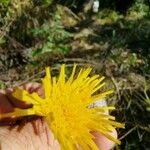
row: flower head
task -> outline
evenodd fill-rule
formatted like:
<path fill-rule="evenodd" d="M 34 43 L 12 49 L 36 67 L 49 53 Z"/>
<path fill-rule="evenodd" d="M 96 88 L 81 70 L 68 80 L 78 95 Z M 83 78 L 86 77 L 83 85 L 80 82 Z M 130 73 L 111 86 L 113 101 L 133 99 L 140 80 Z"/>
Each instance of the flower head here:
<path fill-rule="evenodd" d="M 91 77 L 88 77 L 92 69 L 90 67 L 86 69 L 81 69 L 75 78 L 76 65 L 74 65 L 72 73 L 67 81 L 65 76 L 65 65 L 62 65 L 58 79 L 55 77 L 51 77 L 50 69 L 46 67 L 46 76 L 42 80 L 42 85 L 44 89 L 45 93 L 44 98 L 40 97 L 37 93 L 30 93 L 24 90 L 17 88 L 13 94 L 14 97 L 22 101 L 33 104 L 33 107 L 28 109 L 20 109 L 16 108 L 14 112 L 6 114 L 4 114 L 4 117 L 9 116 L 17 116 L 15 117 L 34 115 L 43 116 L 47 122 L 55 137 L 59 141 L 62 150 L 66 150 L 67 149 L 72 150 L 76 150 L 78 145 L 84 150 L 92 149 L 93 150 L 98 150 L 98 148 L 93 140 L 94 138 L 90 131 L 95 131 L 99 132 L 114 142 L 119 144 L 121 142 L 117 139 L 114 138 L 109 134 L 117 127 L 123 128 L 125 126 L 115 121 L 115 117 L 103 113 L 107 110 L 114 109 L 114 107 L 101 107 L 89 108 L 90 105 L 97 100 L 99 100 L 106 97 L 107 95 L 112 93 L 112 90 L 102 93 L 96 94 L 100 88 L 104 86 L 104 77 L 99 77 L 99 75 L 95 75 Z"/>

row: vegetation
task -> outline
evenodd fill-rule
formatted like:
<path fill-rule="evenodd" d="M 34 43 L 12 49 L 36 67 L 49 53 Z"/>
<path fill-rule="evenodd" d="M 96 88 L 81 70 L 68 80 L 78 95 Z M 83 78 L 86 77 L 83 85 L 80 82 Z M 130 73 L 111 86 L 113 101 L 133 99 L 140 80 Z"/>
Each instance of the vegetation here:
<path fill-rule="evenodd" d="M 42 55 L 44 53 L 54 51 L 59 51 L 65 54 L 66 52 L 67 54 L 69 50 L 69 46 L 68 48 L 63 41 L 64 41 L 68 38 L 71 37 L 71 33 L 68 32 L 64 30 L 63 26 L 61 24 L 60 17 L 59 15 L 55 16 L 57 15 L 51 17 L 55 18 L 54 19 L 54 22 L 49 25 L 48 23 L 42 24 L 44 25 L 39 28 L 36 28 L 32 30 L 34 37 L 40 38 L 39 39 L 38 38 L 39 42 L 43 39 L 43 44 L 41 48 L 37 48 L 34 52 L 33 50 L 33 56 L 40 55 Z M 39 43 L 38 42 L 36 39 L 37 43 Z"/>
<path fill-rule="evenodd" d="M 84 3 L 87 1 L 68 0 L 64 1 L 40 0 L 1 0 L 0 5 L 0 88 L 4 88 L 19 85 L 31 81 L 38 81 L 43 74 L 43 68 L 48 65 L 52 66 L 53 74 L 57 74 L 60 64 L 66 63 L 68 68 L 67 72 L 69 75 L 70 68 L 75 62 L 79 64 L 79 66 L 93 66 L 95 72 L 102 74 L 106 76 L 109 84 L 107 88 L 114 88 L 116 92 L 110 99 L 113 99 L 107 102 L 116 106 L 117 109 L 111 113 L 115 114 L 118 120 L 126 123 L 126 129 L 118 131 L 122 144 L 114 148 L 117 150 L 130 150 L 134 149 L 139 150 L 149 150 L 150 132 L 150 48 L 150 14 L 149 1 L 145 0 L 132 0 L 124 1 L 116 0 L 100 1 L 99 13 L 95 14 L 90 10 L 91 3 Z M 87 12 L 83 9 L 88 7 Z"/>

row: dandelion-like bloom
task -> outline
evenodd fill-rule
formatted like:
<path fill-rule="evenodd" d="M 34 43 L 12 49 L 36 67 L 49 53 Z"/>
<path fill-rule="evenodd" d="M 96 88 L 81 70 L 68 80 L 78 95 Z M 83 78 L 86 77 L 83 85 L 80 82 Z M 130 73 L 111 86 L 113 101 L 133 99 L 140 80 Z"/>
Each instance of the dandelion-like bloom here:
<path fill-rule="evenodd" d="M 75 79 L 76 64 L 74 65 L 72 73 L 68 80 L 65 79 L 65 65 L 62 65 L 58 79 L 55 77 L 51 77 L 50 69 L 46 67 L 46 76 L 42 80 L 42 85 L 44 89 L 45 93 L 45 98 L 40 97 L 37 93 L 30 93 L 24 90 L 17 88 L 13 94 L 14 97 L 22 101 L 33 104 L 33 107 L 28 109 L 20 109 L 16 108 L 14 112 L 2 115 L 3 117 L 14 116 L 18 117 L 25 116 L 34 115 L 43 116 L 47 122 L 55 137 L 59 142 L 62 150 L 76 150 L 79 145 L 83 150 L 98 150 L 97 146 L 93 140 L 94 136 L 91 133 L 91 131 L 96 131 L 100 133 L 116 143 L 120 143 L 121 142 L 110 135 L 110 134 L 116 127 L 123 128 L 124 125 L 115 121 L 115 117 L 105 114 L 104 112 L 111 109 L 114 109 L 114 107 L 103 107 L 89 108 L 90 105 L 97 100 L 99 100 L 106 97 L 107 95 L 112 93 L 112 90 L 99 94 L 95 94 L 100 88 L 104 86 L 105 83 L 103 83 L 104 77 L 99 77 L 99 75 L 95 75 L 91 77 L 88 77 L 92 69 L 90 67 L 86 69 L 81 69 Z"/>

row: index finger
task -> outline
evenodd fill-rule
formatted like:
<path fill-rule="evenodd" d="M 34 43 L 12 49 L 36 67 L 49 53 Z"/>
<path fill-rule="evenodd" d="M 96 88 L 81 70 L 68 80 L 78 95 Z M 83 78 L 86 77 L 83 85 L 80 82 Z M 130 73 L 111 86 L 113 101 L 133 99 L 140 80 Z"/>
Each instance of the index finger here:
<path fill-rule="evenodd" d="M 13 105 L 11 103 L 8 99 L 6 95 L 6 91 L 4 90 L 0 90 L 0 116 L 3 112 L 4 113 L 12 112 L 14 109 Z"/>
<path fill-rule="evenodd" d="M 7 89 L 6 92 L 7 96 L 9 100 L 13 105 L 15 107 L 23 109 L 31 108 L 33 105 L 28 103 L 26 103 L 20 100 L 15 98 L 15 97 L 12 96 L 12 94 L 14 90 L 12 89 Z M 41 96 L 42 98 L 43 93 L 44 93 L 42 89 L 41 84 L 37 83 L 28 83 L 23 85 L 22 85 L 18 88 L 20 88 L 29 92 L 30 93 L 37 92 L 39 96 Z"/>

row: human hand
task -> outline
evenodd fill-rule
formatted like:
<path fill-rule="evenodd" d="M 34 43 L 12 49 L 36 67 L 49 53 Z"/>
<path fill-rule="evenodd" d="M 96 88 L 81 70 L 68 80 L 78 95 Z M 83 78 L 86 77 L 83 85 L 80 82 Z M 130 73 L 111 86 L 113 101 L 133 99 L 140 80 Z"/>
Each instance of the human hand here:
<path fill-rule="evenodd" d="M 9 118 L 1 120 L 0 119 L 0 124 L 3 125 L 5 124 L 5 126 L 1 126 L 0 129 L 0 148 L 3 150 L 21 150 L 19 149 L 26 150 L 36 150 L 40 149 L 49 150 L 59 150 L 60 148 L 58 141 L 55 139 L 47 124 L 42 118 L 33 116 L 35 117 L 29 117 L 20 119 L 21 124 L 19 121 L 13 126 L 8 126 L 8 123 L 12 122 L 16 122 L 17 119 L 18 121 L 18 118 Z M 8 90 L 0 90 L 0 115 L 3 113 L 11 112 L 13 111 L 15 107 L 25 109 L 32 107 L 32 105 L 31 104 L 27 104 L 18 100 L 17 100 L 11 96 L 12 91 L 13 93 L 13 88 Z M 95 139 L 93 139 L 101 150 L 110 150 L 114 145 L 114 143 L 94 130 L 92 133 L 95 137 Z M 38 92 L 39 96 L 44 97 L 44 91 L 40 84 L 36 83 L 29 83 L 25 85 L 20 87 L 30 92 L 30 93 L 34 92 Z M 111 133 L 115 138 L 117 135 L 116 131 L 115 131 Z M 23 120 L 27 120 L 25 121 L 23 123 Z"/>

